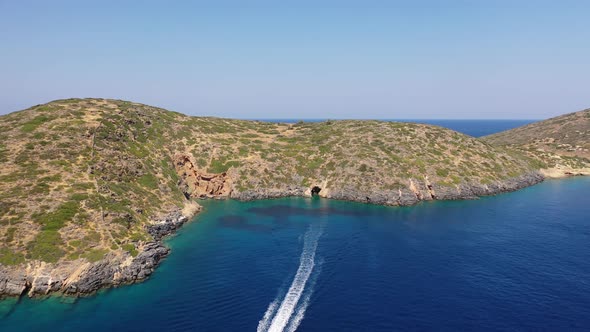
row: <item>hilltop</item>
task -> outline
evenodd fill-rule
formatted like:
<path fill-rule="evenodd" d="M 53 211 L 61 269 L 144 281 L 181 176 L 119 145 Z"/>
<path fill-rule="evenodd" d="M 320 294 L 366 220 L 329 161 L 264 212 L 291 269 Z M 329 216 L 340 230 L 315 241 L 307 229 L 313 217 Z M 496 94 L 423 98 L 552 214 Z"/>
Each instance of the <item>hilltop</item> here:
<path fill-rule="evenodd" d="M 161 243 L 162 237 L 172 232 L 200 210 L 195 198 L 231 198 L 244 200 L 292 196 L 318 195 L 322 197 L 388 205 L 409 205 L 432 199 L 464 199 L 514 190 L 542 181 L 538 158 L 433 125 L 375 121 L 334 121 L 288 124 L 189 116 L 155 107 L 125 101 L 101 99 L 67 99 L 36 106 L 0 117 L 0 238 L 0 295 L 37 295 L 55 292 L 77 295 L 91 293 L 101 288 L 145 279 L 169 250 Z"/>
<path fill-rule="evenodd" d="M 526 125 L 518 128 L 487 136 L 481 139 L 495 145 L 514 149 L 538 161 L 546 176 L 557 177 L 580 174 L 590 175 L 590 108 L 577 112 L 571 113 Z"/>

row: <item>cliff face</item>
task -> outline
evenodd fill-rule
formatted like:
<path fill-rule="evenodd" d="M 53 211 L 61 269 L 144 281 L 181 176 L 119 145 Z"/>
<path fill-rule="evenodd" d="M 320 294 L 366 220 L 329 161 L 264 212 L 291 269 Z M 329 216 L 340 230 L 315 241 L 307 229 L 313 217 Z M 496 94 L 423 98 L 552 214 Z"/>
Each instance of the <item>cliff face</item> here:
<path fill-rule="evenodd" d="M 534 160 L 545 176 L 556 177 L 575 175 L 590 175 L 590 108 L 579 112 L 567 114 L 488 136 L 481 139 L 491 144 L 514 150 Z"/>
<path fill-rule="evenodd" d="M 93 99 L 70 99 L 57 101 L 0 117 L 0 239 L 0 295 L 63 293 L 68 294 L 88 294 L 98 289 L 143 280 L 169 251 L 161 243 L 162 238 L 179 227 L 198 211 L 196 198 L 232 198 L 245 200 L 317 194 L 322 197 L 388 205 L 410 205 L 433 199 L 467 199 L 514 190 L 542 181 L 534 160 L 514 150 L 496 146 L 440 127 L 418 124 L 375 121 L 328 121 L 320 123 L 282 124 L 188 116 L 145 105 L 115 100 Z"/>
<path fill-rule="evenodd" d="M 174 157 L 175 168 L 181 180 L 179 184 L 184 194 L 188 197 L 206 198 L 209 197 L 226 197 L 230 195 L 232 191 L 232 179 L 225 172 L 217 174 L 203 172 L 196 167 L 194 160 L 192 160 L 191 156 L 184 154 L 179 154 Z"/>

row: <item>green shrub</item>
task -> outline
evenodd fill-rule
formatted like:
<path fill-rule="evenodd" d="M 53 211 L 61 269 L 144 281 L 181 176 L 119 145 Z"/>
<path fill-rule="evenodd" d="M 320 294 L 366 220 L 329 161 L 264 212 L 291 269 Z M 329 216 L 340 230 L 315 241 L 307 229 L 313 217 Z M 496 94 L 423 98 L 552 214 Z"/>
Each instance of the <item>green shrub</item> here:
<path fill-rule="evenodd" d="M 5 238 L 5 241 L 8 243 L 12 242 L 14 239 L 14 233 L 16 232 L 16 228 L 14 227 L 9 227 L 7 230 Z"/>
<path fill-rule="evenodd" d="M 87 194 L 75 193 L 70 196 L 71 201 L 72 200 L 78 202 L 88 199 L 88 195 Z"/>
<path fill-rule="evenodd" d="M 105 256 L 108 251 L 105 249 L 94 249 L 82 255 L 82 257 L 87 259 L 90 262 L 95 262 L 101 260 Z"/>
<path fill-rule="evenodd" d="M 75 201 L 71 201 L 62 204 L 54 211 L 46 214 L 38 215 L 36 219 L 42 226 L 42 230 L 53 230 L 57 231 L 64 226 L 66 222 L 71 221 L 74 216 L 78 213 L 79 207 L 79 203 Z"/>
<path fill-rule="evenodd" d="M 36 129 L 41 125 L 52 120 L 52 118 L 44 115 L 40 115 L 22 125 L 21 130 L 26 133 L 34 131 Z"/>
<path fill-rule="evenodd" d="M 136 257 L 138 253 L 138 252 L 133 244 L 129 243 L 130 244 L 126 244 L 122 245 L 122 249 L 128 252 L 129 252 L 132 257 Z"/>
<path fill-rule="evenodd" d="M 50 192 L 49 185 L 46 183 L 40 182 L 42 183 L 39 183 L 30 190 L 30 194 L 32 195 L 37 194 L 41 194 L 45 195 L 49 193 Z"/>
<path fill-rule="evenodd" d="M 226 172 L 229 168 L 234 167 L 239 167 L 241 162 L 237 161 L 226 161 L 223 159 L 212 160 L 210 167 L 209 166 L 208 172 L 213 173 L 221 173 Z"/>
<path fill-rule="evenodd" d="M 154 175 L 150 174 L 146 174 L 138 178 L 138 181 L 140 185 L 146 188 L 153 189 L 157 189 L 158 187 L 159 182 L 157 178 Z"/>
<path fill-rule="evenodd" d="M 449 173 L 448 169 L 444 169 L 438 168 L 436 170 L 436 174 L 441 177 L 446 177 Z"/>
<path fill-rule="evenodd" d="M 0 162 L 4 162 L 7 161 L 6 148 L 1 142 L 0 144 Z"/>
<path fill-rule="evenodd" d="M 65 253 L 61 248 L 63 241 L 57 230 L 42 230 L 27 246 L 28 251 L 32 259 L 36 259 L 50 263 L 56 263 Z"/>
<path fill-rule="evenodd" d="M 21 253 L 17 253 L 12 250 L 8 248 L 0 248 L 0 265 L 17 265 L 23 263 L 24 263 L 25 259 L 24 255 Z"/>

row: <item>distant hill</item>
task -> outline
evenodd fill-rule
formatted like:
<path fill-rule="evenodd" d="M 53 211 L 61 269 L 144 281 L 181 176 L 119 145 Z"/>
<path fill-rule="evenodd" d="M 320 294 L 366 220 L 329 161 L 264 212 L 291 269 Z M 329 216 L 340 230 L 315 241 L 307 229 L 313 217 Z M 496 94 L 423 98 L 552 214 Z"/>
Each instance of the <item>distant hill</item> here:
<path fill-rule="evenodd" d="M 248 199 L 318 195 L 322 197 L 388 205 L 411 205 L 425 200 L 470 198 L 513 190 L 539 182 L 538 161 L 513 151 L 440 127 L 422 124 L 374 121 L 333 121 L 287 124 L 188 116 L 159 108 L 125 101 L 98 99 L 67 99 L 36 106 L 0 117 L 0 280 L 0 295 L 16 295 L 27 292 L 31 295 L 59 292 L 71 294 L 86 294 L 101 288 L 145 279 L 168 250 L 160 241 L 200 209 L 193 199 L 205 197 Z"/>
<path fill-rule="evenodd" d="M 558 176 L 576 174 L 589 174 L 590 162 L 590 108 L 582 111 L 576 112 L 529 124 L 521 127 L 484 137 L 481 139 L 492 144 L 516 149 L 539 161 L 545 170 L 545 174 L 549 176 Z"/>

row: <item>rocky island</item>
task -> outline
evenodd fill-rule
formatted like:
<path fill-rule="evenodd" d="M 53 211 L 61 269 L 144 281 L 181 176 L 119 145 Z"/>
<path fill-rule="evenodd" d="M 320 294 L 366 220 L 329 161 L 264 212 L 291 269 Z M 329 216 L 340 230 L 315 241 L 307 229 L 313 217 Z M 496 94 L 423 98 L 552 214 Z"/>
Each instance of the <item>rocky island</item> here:
<path fill-rule="evenodd" d="M 91 294 L 103 288 L 136 282 L 147 278 L 169 251 L 162 242 L 163 237 L 175 231 L 199 211 L 198 198 L 229 198 L 246 200 L 293 196 L 313 196 L 386 205 L 410 205 L 429 200 L 468 199 L 515 190 L 538 183 L 557 169 L 568 169 L 563 174 L 587 174 L 590 125 L 590 112 L 586 110 L 480 139 L 432 125 L 378 121 L 334 121 L 288 124 L 189 116 L 155 107 L 125 101 L 101 99 L 67 99 L 36 106 L 0 117 L 0 296 L 42 296 L 53 293 L 77 296 Z"/>

